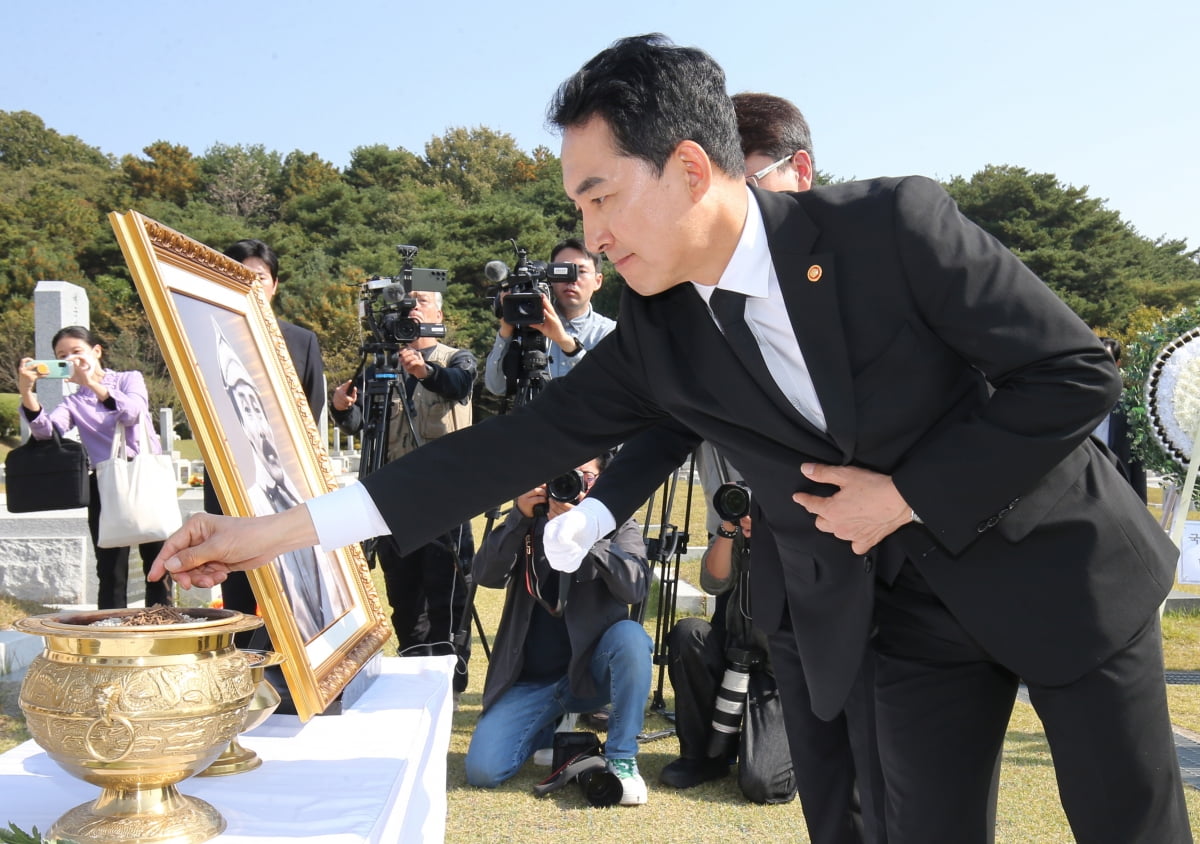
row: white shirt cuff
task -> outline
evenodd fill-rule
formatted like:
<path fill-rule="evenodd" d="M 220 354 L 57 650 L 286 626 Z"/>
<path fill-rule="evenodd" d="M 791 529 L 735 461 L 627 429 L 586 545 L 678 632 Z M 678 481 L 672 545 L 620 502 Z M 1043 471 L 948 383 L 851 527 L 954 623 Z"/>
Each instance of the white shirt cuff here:
<path fill-rule="evenodd" d="M 598 528 L 598 538 L 602 538 L 613 532 L 616 528 L 615 519 L 604 503 L 598 499 L 586 498 L 575 508 L 584 513 L 594 521 Z"/>
<path fill-rule="evenodd" d="M 376 536 L 390 535 L 391 531 L 365 487 L 357 480 L 342 488 L 308 500 L 307 506 L 321 546 L 328 550 L 344 547 Z"/>

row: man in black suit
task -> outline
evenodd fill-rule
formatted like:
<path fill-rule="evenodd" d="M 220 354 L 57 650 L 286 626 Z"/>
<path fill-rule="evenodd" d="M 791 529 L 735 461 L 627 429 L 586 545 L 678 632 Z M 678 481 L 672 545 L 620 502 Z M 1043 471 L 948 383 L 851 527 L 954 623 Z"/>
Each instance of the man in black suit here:
<path fill-rule="evenodd" d="M 744 720 L 755 727 L 748 732 L 761 747 L 781 746 L 779 752 L 742 753 L 737 771 L 745 796 L 757 802 L 781 802 L 798 794 L 813 844 L 884 842 L 884 793 L 871 712 L 871 661 L 866 662 L 863 681 L 845 707 L 851 711 L 828 720 L 816 717 L 808 705 L 803 667 L 796 661 L 780 686 L 768 659 L 754 672 Z M 684 789 L 728 772 L 725 759 L 705 759 L 714 701 L 724 668 L 726 617 L 730 634 L 740 633 L 739 647 L 764 637 L 745 629 L 745 609 L 754 607 L 734 578 L 734 585 L 716 580 L 727 590 L 717 607 L 711 627 L 699 619 L 685 619 L 671 631 L 668 646 L 669 673 L 676 692 L 676 726 L 681 756 L 664 767 L 659 778 L 666 784 Z M 810 190 L 814 176 L 810 128 L 801 111 L 788 100 L 765 93 L 742 92 L 732 97 L 745 164 L 746 181 L 763 190 L 796 192 Z M 697 450 L 716 465 L 710 475 L 722 478 L 706 485 L 705 496 L 710 499 L 716 483 L 742 478 L 721 456 L 707 447 Z M 618 471 L 630 460 L 636 465 L 655 456 L 641 454 L 643 442 L 657 445 L 654 437 L 633 440 L 613 464 Z M 710 532 L 713 543 L 705 559 L 730 558 L 731 544 L 715 537 L 724 528 L 718 517 Z M 736 568 L 749 559 L 749 545 L 737 540 Z M 736 593 L 737 612 L 727 613 L 726 602 Z M 798 705 L 779 707 L 778 695 Z M 851 726 L 865 733 L 851 736 Z"/>
<path fill-rule="evenodd" d="M 777 674 L 802 659 L 814 713 L 832 719 L 851 693 L 866 648 L 876 653 L 876 713 L 887 792 L 887 836 L 895 843 L 985 841 L 989 784 L 1019 684 L 1024 679 L 1053 751 L 1063 805 L 1079 842 L 1191 842 L 1166 702 L 1157 607 L 1171 587 L 1177 551 L 1089 435 L 1121 389 L 1116 368 L 1092 332 L 1014 256 L 960 213 L 942 189 L 923 177 L 853 182 L 791 195 L 747 188 L 734 115 L 721 69 L 705 53 L 648 36 L 618 41 L 563 84 L 551 106 L 551 120 L 562 129 L 563 187 L 582 212 L 588 248 L 603 251 L 629 284 L 616 329 L 574 370 L 524 408 L 423 448 L 362 481 L 284 513 L 248 521 L 195 517 L 168 542 L 151 573 L 202 586 L 300 545 L 345 543 L 388 529 L 405 547 L 649 427 L 672 449 L 707 438 L 744 474 L 761 509 L 751 588 L 756 624 L 769 633 Z M 553 523 L 544 540 L 553 565 L 566 570 L 652 490 L 662 473 L 635 466 Z M 453 501 L 435 513 L 429 500 Z"/>

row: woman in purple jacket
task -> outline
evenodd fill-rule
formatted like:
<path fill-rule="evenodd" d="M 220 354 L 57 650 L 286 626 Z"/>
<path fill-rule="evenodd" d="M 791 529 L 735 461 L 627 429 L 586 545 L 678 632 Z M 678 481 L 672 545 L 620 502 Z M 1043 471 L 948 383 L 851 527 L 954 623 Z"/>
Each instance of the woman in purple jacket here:
<path fill-rule="evenodd" d="M 79 387 L 52 410 L 45 412 L 37 397 L 34 386 L 43 375 L 30 367 L 31 358 L 23 358 L 18 368 L 18 382 L 23 411 L 33 437 L 43 440 L 52 436 L 52 426 L 62 434 L 75 427 L 93 465 L 110 457 L 113 438 L 118 421 L 126 426 L 127 443 L 131 454 L 138 452 L 135 430 L 141 415 L 148 412 L 149 399 L 143 376 L 139 371 L 116 371 L 105 369 L 102 364 L 102 345 L 89 329 L 81 326 L 70 326 L 57 331 L 51 343 L 56 358 L 72 362 L 74 369 L 68 380 Z M 130 548 L 97 548 L 101 504 L 95 476 L 92 472 L 88 522 L 95 553 L 99 585 L 97 603 L 99 609 L 125 607 Z M 145 606 L 171 605 L 170 594 L 163 581 L 146 583 Z M 148 572 L 151 564 L 161 548 L 161 541 L 139 545 L 144 572 Z M 157 454 L 162 450 L 151 424 L 149 448 Z"/>

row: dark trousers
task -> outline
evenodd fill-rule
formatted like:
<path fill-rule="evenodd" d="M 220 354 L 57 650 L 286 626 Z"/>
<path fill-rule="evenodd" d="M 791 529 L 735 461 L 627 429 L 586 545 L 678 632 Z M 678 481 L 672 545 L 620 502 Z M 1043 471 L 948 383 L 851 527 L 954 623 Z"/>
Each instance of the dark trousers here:
<path fill-rule="evenodd" d="M 771 656 L 783 703 L 784 718 L 796 776 L 797 788 L 809 833 L 814 844 L 881 844 L 889 840 L 885 826 L 884 781 L 878 753 L 873 696 L 874 664 L 869 654 L 864 660 L 860 674 L 842 712 L 831 721 L 823 721 L 813 713 L 804 671 L 787 611 L 780 628 L 769 636 Z"/>
<path fill-rule="evenodd" d="M 671 628 L 667 644 L 669 678 L 675 693 L 675 724 L 682 757 L 693 759 L 707 758 L 716 696 L 727 664 L 724 632 L 701 618 L 688 617 L 680 620 Z M 740 788 L 747 799 L 757 803 L 780 803 L 789 801 L 795 797 L 793 766 L 787 746 L 784 722 L 773 672 L 757 668 L 752 671 L 738 749 L 738 779 Z"/>
<path fill-rule="evenodd" d="M 387 597 L 392 609 L 392 622 L 402 656 L 418 656 L 456 653 L 453 643 L 455 635 L 469 609 L 466 605 L 467 588 L 464 576 L 459 570 L 462 560 L 470 560 L 474 552 L 474 543 L 469 524 L 460 531 L 445 535 L 407 555 L 401 555 L 389 537 L 382 537 L 378 545 L 378 561 L 383 573 Z M 468 677 L 467 671 L 471 642 L 468 625 L 466 640 L 457 652 L 458 662 L 453 681 L 453 691 L 460 692 L 466 688 Z"/>
<path fill-rule="evenodd" d="M 1020 679 L 993 659 L 960 626 L 910 562 L 905 564 L 891 589 L 880 584 L 876 596 L 877 708 L 880 750 L 888 792 L 888 827 L 891 844 L 952 842 L 959 844 L 988 841 L 994 824 L 989 818 L 990 787 L 996 758 L 1001 749 Z M 1169 844 L 1192 841 L 1166 702 L 1159 621 L 1156 612 L 1129 642 L 1107 661 L 1071 683 L 1053 687 L 1028 683 L 1030 699 L 1043 724 L 1053 757 L 1061 799 L 1076 839 L 1082 844 L 1146 842 Z"/>
<path fill-rule="evenodd" d="M 90 477 L 90 496 L 88 508 L 88 526 L 95 554 L 98 582 L 97 609 L 123 608 L 127 606 L 127 585 L 130 556 L 130 548 L 101 548 L 97 546 L 101 505 L 97 480 L 94 472 Z M 162 605 L 168 606 L 172 604 L 168 577 L 156 582 L 145 581 L 145 606 Z M 138 545 L 144 574 L 148 573 L 163 544 L 159 541 Z"/>

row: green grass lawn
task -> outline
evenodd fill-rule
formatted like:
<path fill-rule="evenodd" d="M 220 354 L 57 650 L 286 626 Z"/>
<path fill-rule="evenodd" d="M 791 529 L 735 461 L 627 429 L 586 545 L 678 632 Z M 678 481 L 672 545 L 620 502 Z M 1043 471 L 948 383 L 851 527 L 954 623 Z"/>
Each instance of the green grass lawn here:
<path fill-rule="evenodd" d="M 459 712 L 454 713 L 448 763 L 447 842 L 572 842 L 596 839 L 616 841 L 708 842 L 739 840 L 809 842 L 800 806 L 796 802 L 780 806 L 756 806 L 743 800 L 732 777 L 680 792 L 657 785 L 657 777 L 663 766 L 679 753 L 674 737 L 645 743 L 638 760 L 651 792 L 647 806 L 591 809 L 573 784 L 545 800 L 534 797 L 530 788 L 549 772 L 529 762 L 513 779 L 493 791 L 473 788 L 464 783 L 463 761 L 478 714 L 487 660 L 478 639 L 473 649 L 468 686 Z M 997 842 L 1069 842 L 1073 840 L 1057 798 L 1052 763 L 1041 725 L 1032 707 L 1018 702 L 1007 734 L 1000 785 Z M 1164 619 L 1164 649 L 1168 669 L 1200 671 L 1200 613 L 1169 613 Z M 1200 735 L 1200 686 L 1170 686 L 1168 692 L 1173 722 Z M 15 701 L 15 689 L 0 687 L 0 752 L 29 738 Z M 503 598 L 502 590 L 479 589 L 475 603 L 490 643 L 499 619 Z M 40 607 L 0 598 L 0 628 L 16 617 L 43 611 Z M 1200 790 L 1186 789 L 1192 830 L 1200 835 Z M 703 545 L 703 503 L 697 499 L 692 504 L 693 545 Z M 681 578 L 698 583 L 698 561 L 684 562 Z M 670 724 L 658 714 L 648 714 L 645 731 L 664 729 Z M 684 501 L 680 495 L 669 520 L 683 528 Z M 662 698 L 668 711 L 674 707 L 672 688 L 662 677 Z M 651 602 L 646 615 L 648 632 L 653 636 L 657 604 Z M 378 569 L 371 574 L 386 609 L 382 580 Z M 394 635 L 384 647 L 385 655 L 396 654 Z M 656 667 L 653 690 L 659 690 L 660 675 Z M 482 518 L 474 523 L 477 537 L 482 532 Z M 657 508 L 650 522 L 660 521 Z M 0 828 L 7 823 L 0 810 Z"/>

